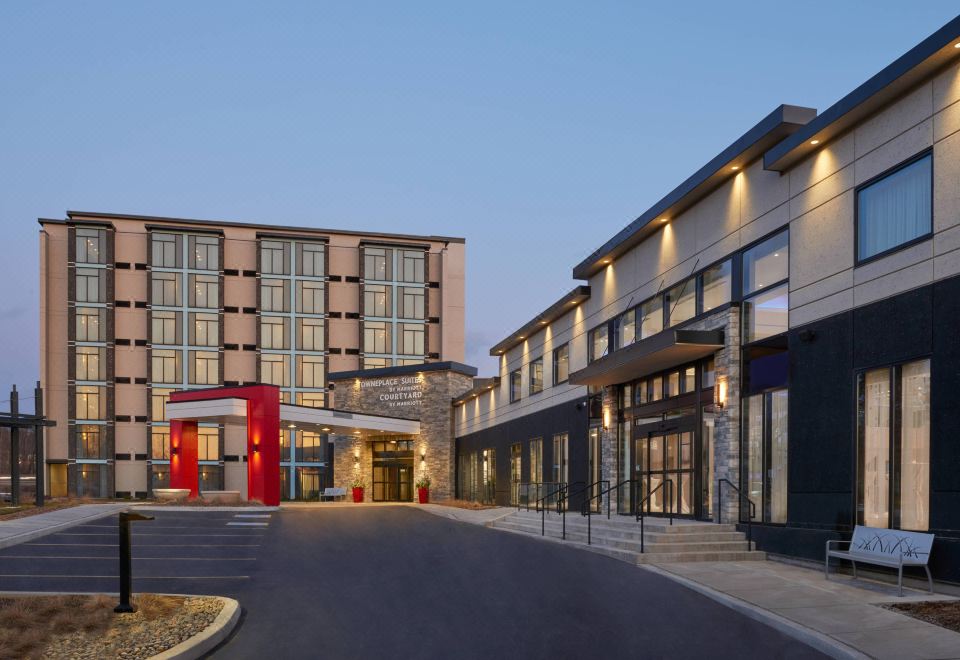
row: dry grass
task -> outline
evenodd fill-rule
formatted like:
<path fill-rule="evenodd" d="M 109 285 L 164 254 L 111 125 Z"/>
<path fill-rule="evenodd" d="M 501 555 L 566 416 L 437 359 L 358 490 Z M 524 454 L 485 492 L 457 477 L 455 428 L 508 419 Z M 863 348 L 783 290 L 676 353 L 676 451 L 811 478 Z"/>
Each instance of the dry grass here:
<path fill-rule="evenodd" d="M 960 601 L 927 601 L 922 602 L 895 604 L 888 604 L 883 607 L 955 631 L 960 632 Z"/>
<path fill-rule="evenodd" d="M 185 506 L 202 508 L 207 507 L 233 506 L 260 507 L 264 506 L 262 502 L 254 500 L 244 500 L 239 498 L 226 500 L 216 501 L 206 500 L 200 496 L 194 499 L 156 500 L 150 502 L 151 505 L 160 506 Z"/>
<path fill-rule="evenodd" d="M 471 510 L 480 510 L 496 508 L 498 507 L 495 505 L 485 504 L 477 502 L 455 499 L 447 499 L 430 502 L 438 505 Z"/>

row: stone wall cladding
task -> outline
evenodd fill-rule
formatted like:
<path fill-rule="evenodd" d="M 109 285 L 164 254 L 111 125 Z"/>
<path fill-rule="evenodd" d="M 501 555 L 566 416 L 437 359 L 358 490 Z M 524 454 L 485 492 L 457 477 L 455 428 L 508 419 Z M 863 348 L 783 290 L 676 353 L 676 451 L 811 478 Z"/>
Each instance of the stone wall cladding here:
<path fill-rule="evenodd" d="M 359 379 L 333 381 L 335 385 L 333 407 L 337 410 L 418 420 L 421 425 L 421 435 L 415 439 L 414 454 L 415 480 L 426 474 L 432 481 L 430 493 L 432 499 L 447 499 L 453 497 L 455 481 L 453 399 L 472 388 L 474 378 L 452 371 L 426 371 L 419 374 L 423 384 L 423 394 L 420 405 L 391 407 L 379 399 L 382 390 L 375 388 L 364 389 L 359 386 Z M 361 440 L 346 436 L 333 436 L 334 454 L 334 486 L 349 488 L 358 472 L 367 486 L 364 496 L 365 500 L 372 501 L 372 456 L 369 446 L 370 440 Z"/>

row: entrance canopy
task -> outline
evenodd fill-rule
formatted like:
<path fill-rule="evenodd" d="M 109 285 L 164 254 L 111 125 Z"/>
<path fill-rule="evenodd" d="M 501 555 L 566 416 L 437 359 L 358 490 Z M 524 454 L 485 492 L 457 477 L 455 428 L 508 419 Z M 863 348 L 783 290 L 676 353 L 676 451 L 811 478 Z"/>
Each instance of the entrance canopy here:
<path fill-rule="evenodd" d="M 325 408 L 317 408 L 284 404 L 279 404 L 280 428 L 295 428 L 299 430 L 336 435 L 345 435 L 368 439 L 386 435 L 420 435 L 420 421 L 383 416 L 355 413 Z M 206 422 L 246 424 L 247 418 L 247 399 L 234 397 L 216 399 L 170 402 L 166 406 L 167 420 L 185 419 Z"/>

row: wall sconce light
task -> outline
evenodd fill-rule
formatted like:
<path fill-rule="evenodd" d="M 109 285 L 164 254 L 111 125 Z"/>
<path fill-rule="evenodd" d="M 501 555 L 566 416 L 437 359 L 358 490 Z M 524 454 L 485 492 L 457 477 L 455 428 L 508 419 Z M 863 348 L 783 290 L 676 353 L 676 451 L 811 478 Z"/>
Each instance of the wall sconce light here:
<path fill-rule="evenodd" d="M 179 447 L 177 446 L 173 446 L 170 451 L 171 455 L 175 456 L 179 455 Z"/>
<path fill-rule="evenodd" d="M 718 409 L 721 410 L 725 408 L 727 397 L 727 377 L 719 377 L 716 382 L 715 393 L 715 404 Z"/>
<path fill-rule="evenodd" d="M 609 407 L 605 407 L 603 411 L 603 429 L 606 430 L 610 429 L 611 412 Z"/>
<path fill-rule="evenodd" d="M 254 445 L 253 443 L 253 452 L 255 453 L 259 453 L 259 443 L 255 443 Z"/>
<path fill-rule="evenodd" d="M 420 459 L 421 463 L 424 463 L 425 461 L 426 448 L 425 447 L 421 447 L 420 454 Z"/>

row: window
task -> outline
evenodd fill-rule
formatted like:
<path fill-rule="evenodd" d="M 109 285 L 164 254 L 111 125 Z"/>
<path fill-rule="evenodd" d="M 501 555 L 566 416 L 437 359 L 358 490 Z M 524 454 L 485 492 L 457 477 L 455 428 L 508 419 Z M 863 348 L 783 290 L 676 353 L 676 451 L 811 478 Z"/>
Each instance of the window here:
<path fill-rule="evenodd" d="M 649 379 L 649 385 L 648 402 L 655 402 L 661 400 L 663 397 L 663 376 L 657 376 Z"/>
<path fill-rule="evenodd" d="M 485 503 L 492 503 L 495 501 L 496 487 L 496 450 L 492 448 L 482 450 L 481 476 L 482 482 L 481 501 Z"/>
<path fill-rule="evenodd" d="M 106 264 L 105 244 L 106 233 L 104 229 L 84 228 L 76 228 L 76 255 L 75 262 L 89 264 Z"/>
<path fill-rule="evenodd" d="M 749 343 L 788 331 L 788 285 L 783 286 L 768 290 L 743 302 L 743 312 L 744 318 L 743 339 L 744 343 Z"/>
<path fill-rule="evenodd" d="M 84 463 L 86 464 L 77 464 L 77 470 L 76 497 L 94 497 L 96 498 L 108 496 L 106 480 L 107 474 L 105 465 Z"/>
<path fill-rule="evenodd" d="M 401 250 L 400 253 L 402 260 L 398 280 L 403 282 L 422 283 L 425 281 L 425 255 L 423 251 Z"/>
<path fill-rule="evenodd" d="M 215 347 L 219 345 L 219 317 L 217 314 L 203 313 L 190 313 L 189 341 L 191 345 Z"/>
<path fill-rule="evenodd" d="M 324 303 L 324 285 L 322 281 L 306 281 L 296 281 L 297 305 L 297 312 L 307 314 L 323 314 L 325 306 Z"/>
<path fill-rule="evenodd" d="M 151 275 L 152 284 L 151 299 L 152 304 L 156 306 L 177 306 L 181 305 L 180 289 L 181 289 L 181 275 L 177 273 L 161 272 L 152 272 Z"/>
<path fill-rule="evenodd" d="M 165 407 L 170 395 L 174 390 L 172 389 L 151 387 L 151 421 L 157 422 L 160 421 L 165 421 Z"/>
<path fill-rule="evenodd" d="M 189 368 L 189 382 L 192 384 L 198 384 L 215 385 L 219 383 L 219 356 L 218 352 L 206 351 L 190 351 Z"/>
<path fill-rule="evenodd" d="M 591 330 L 589 334 L 589 350 L 591 362 L 606 356 L 608 348 L 608 325 L 606 323 Z"/>
<path fill-rule="evenodd" d="M 181 342 L 180 313 L 171 311 L 153 311 L 151 314 L 151 325 L 152 329 L 151 338 L 152 343 L 158 345 L 179 345 Z"/>
<path fill-rule="evenodd" d="M 261 295 L 261 299 L 260 303 L 262 311 L 271 312 L 289 312 L 289 282 L 285 280 L 275 279 L 262 279 L 260 289 Z"/>
<path fill-rule="evenodd" d="M 170 444 L 169 427 L 153 427 L 151 434 L 151 446 L 150 457 L 154 460 L 169 460 L 170 456 L 169 452 Z"/>
<path fill-rule="evenodd" d="M 638 322 L 641 332 L 641 339 L 645 339 L 663 330 L 663 305 L 662 298 L 658 296 L 643 304 L 639 307 L 638 312 L 640 317 Z"/>
<path fill-rule="evenodd" d="M 319 408 L 324 407 L 325 403 L 325 395 L 321 392 L 298 392 L 296 398 L 296 405 Z"/>
<path fill-rule="evenodd" d="M 298 252 L 297 267 L 297 275 L 313 277 L 323 277 L 325 273 L 324 259 L 325 255 L 325 245 L 317 243 L 297 243 Z"/>
<path fill-rule="evenodd" d="M 680 394 L 680 373 L 675 371 L 666 375 L 667 397 L 673 397 Z"/>
<path fill-rule="evenodd" d="M 787 279 L 789 274 L 788 232 L 784 231 L 769 239 L 745 251 L 742 256 L 743 272 L 743 294 L 747 295 L 754 292 L 779 283 Z"/>
<path fill-rule="evenodd" d="M 521 396 L 521 387 L 522 377 L 520 368 L 510 372 L 509 385 L 509 401 L 512 403 L 520 400 Z"/>
<path fill-rule="evenodd" d="M 531 395 L 542 392 L 543 388 L 543 357 L 541 356 L 531 361 L 529 365 L 529 391 Z"/>
<path fill-rule="evenodd" d="M 715 362 L 714 358 L 709 358 L 703 362 L 702 371 L 702 387 L 706 388 L 714 387 L 716 379 Z"/>
<path fill-rule="evenodd" d="M 364 321 L 364 353 L 392 353 L 392 343 L 391 332 L 392 324 L 383 322 Z"/>
<path fill-rule="evenodd" d="M 219 269 L 219 238 L 211 236 L 197 236 L 191 235 L 188 242 L 189 248 L 189 268 L 199 270 L 208 270 L 215 271 Z"/>
<path fill-rule="evenodd" d="M 375 317 L 388 317 L 392 316 L 392 305 L 391 294 L 393 290 L 392 286 L 368 284 L 364 286 L 364 315 Z"/>
<path fill-rule="evenodd" d="M 75 379 L 79 381 L 101 381 L 106 379 L 106 373 L 105 348 L 100 347 L 82 346 L 76 346 L 76 372 Z"/>
<path fill-rule="evenodd" d="M 701 286 L 701 293 L 700 308 L 702 312 L 707 312 L 729 302 L 731 298 L 731 263 L 729 260 L 706 269 L 700 276 Z"/>
<path fill-rule="evenodd" d="M 556 483 L 567 483 L 569 478 L 568 467 L 568 435 L 567 433 L 553 435 L 553 460 L 552 481 Z"/>
<path fill-rule="evenodd" d="M 93 307 L 76 307 L 76 314 L 75 318 L 76 328 L 76 341 L 105 341 L 105 309 Z"/>
<path fill-rule="evenodd" d="M 76 268 L 76 302 L 106 302 L 106 282 L 105 271 L 102 269 Z"/>
<path fill-rule="evenodd" d="M 261 316 L 261 348 L 266 349 L 289 349 L 289 317 Z"/>
<path fill-rule="evenodd" d="M 319 388 L 323 387 L 325 383 L 324 368 L 324 357 L 317 355 L 297 355 L 297 386 L 302 387 Z"/>
<path fill-rule="evenodd" d="M 198 460 L 203 461 L 218 461 L 220 458 L 219 441 L 219 430 L 215 428 L 206 428 L 200 427 L 197 432 L 198 450 Z"/>
<path fill-rule="evenodd" d="M 316 318 L 297 318 L 297 347 L 300 350 L 315 351 L 320 351 L 324 350 L 324 320 Z"/>
<path fill-rule="evenodd" d="M 569 373 L 569 345 L 566 343 L 553 351 L 553 384 L 556 385 L 567 381 Z"/>
<path fill-rule="evenodd" d="M 742 480 L 747 486 L 747 495 L 756 507 L 756 517 L 764 522 L 785 523 L 787 519 L 787 467 L 788 445 L 788 390 L 778 390 L 754 395 L 744 399 L 744 451 L 745 459 L 742 463 L 745 473 Z M 749 516 L 749 508 L 745 506 L 741 516 Z"/>
<path fill-rule="evenodd" d="M 179 384 L 182 382 L 181 351 L 169 349 L 155 349 L 151 351 L 151 363 L 152 367 L 151 376 L 151 381 L 155 383 L 174 384 Z"/>
<path fill-rule="evenodd" d="M 215 309 L 219 307 L 219 276 L 197 275 L 190 274 L 190 283 L 189 307 L 200 308 Z"/>
<path fill-rule="evenodd" d="M 685 393 L 693 392 L 696 388 L 695 383 L 695 375 L 696 369 L 692 365 L 684 369 L 681 373 L 681 381 L 682 391 Z"/>
<path fill-rule="evenodd" d="M 76 419 L 93 420 L 101 420 L 106 418 L 106 389 L 104 386 L 84 385 L 78 385 L 76 388 Z"/>
<path fill-rule="evenodd" d="M 529 483 L 541 483 L 543 476 L 543 441 L 539 438 L 530 440 L 529 451 Z"/>
<path fill-rule="evenodd" d="M 398 339 L 397 353 L 404 355 L 415 355 L 420 356 L 425 354 L 425 326 L 421 324 L 401 323 L 399 327 L 400 331 Z"/>
<path fill-rule="evenodd" d="M 260 359 L 261 371 L 260 380 L 265 384 L 270 384 L 282 387 L 290 387 L 290 364 L 288 355 L 270 354 L 261 354 Z"/>
<path fill-rule="evenodd" d="M 265 274 L 290 275 L 290 260 L 289 243 L 281 241 L 261 240 L 260 249 L 260 257 L 261 261 L 260 265 L 261 273 Z"/>
<path fill-rule="evenodd" d="M 622 349 L 632 344 L 636 338 L 635 332 L 636 328 L 636 310 L 632 309 L 624 313 L 614 319 L 614 343 L 615 349 Z"/>
<path fill-rule="evenodd" d="M 666 298 L 668 306 L 669 325 L 672 326 L 686 321 L 692 318 L 696 315 L 696 288 L 693 280 L 688 280 L 668 290 Z"/>
<path fill-rule="evenodd" d="M 399 317 L 405 319 L 416 319 L 420 320 L 424 319 L 425 309 L 425 289 L 412 287 L 399 287 L 398 309 L 397 312 Z"/>
<path fill-rule="evenodd" d="M 930 457 L 930 360 L 922 360 L 906 364 L 867 371 L 858 376 L 858 422 L 857 523 L 882 528 L 888 527 L 921 531 L 929 529 Z"/>
<path fill-rule="evenodd" d="M 151 265 L 154 267 L 173 268 L 181 268 L 181 236 L 172 234 L 154 233 L 151 235 L 152 253 Z"/>
<path fill-rule="evenodd" d="M 858 189 L 856 193 L 857 245 L 857 260 L 861 261 L 877 256 L 930 234 L 932 230 L 932 154 L 928 153 Z"/>
<path fill-rule="evenodd" d="M 511 504 L 517 504 L 519 493 L 519 484 L 522 479 L 522 447 L 520 443 L 513 443 L 510 450 L 511 488 Z"/>
<path fill-rule="evenodd" d="M 101 459 L 106 458 L 104 449 L 105 445 L 102 440 L 102 432 L 103 428 L 99 425 L 91 425 L 81 424 L 76 427 L 77 452 L 76 458 L 81 459 Z"/>
<path fill-rule="evenodd" d="M 368 247 L 364 249 L 364 279 L 369 280 L 389 281 L 393 278 L 392 260 L 393 250 L 389 250 L 384 248 L 372 248 Z"/>
<path fill-rule="evenodd" d="M 304 431 L 297 433 L 297 438 L 298 460 L 305 462 L 319 462 L 323 460 L 323 447 L 322 436 L 317 433 Z"/>

